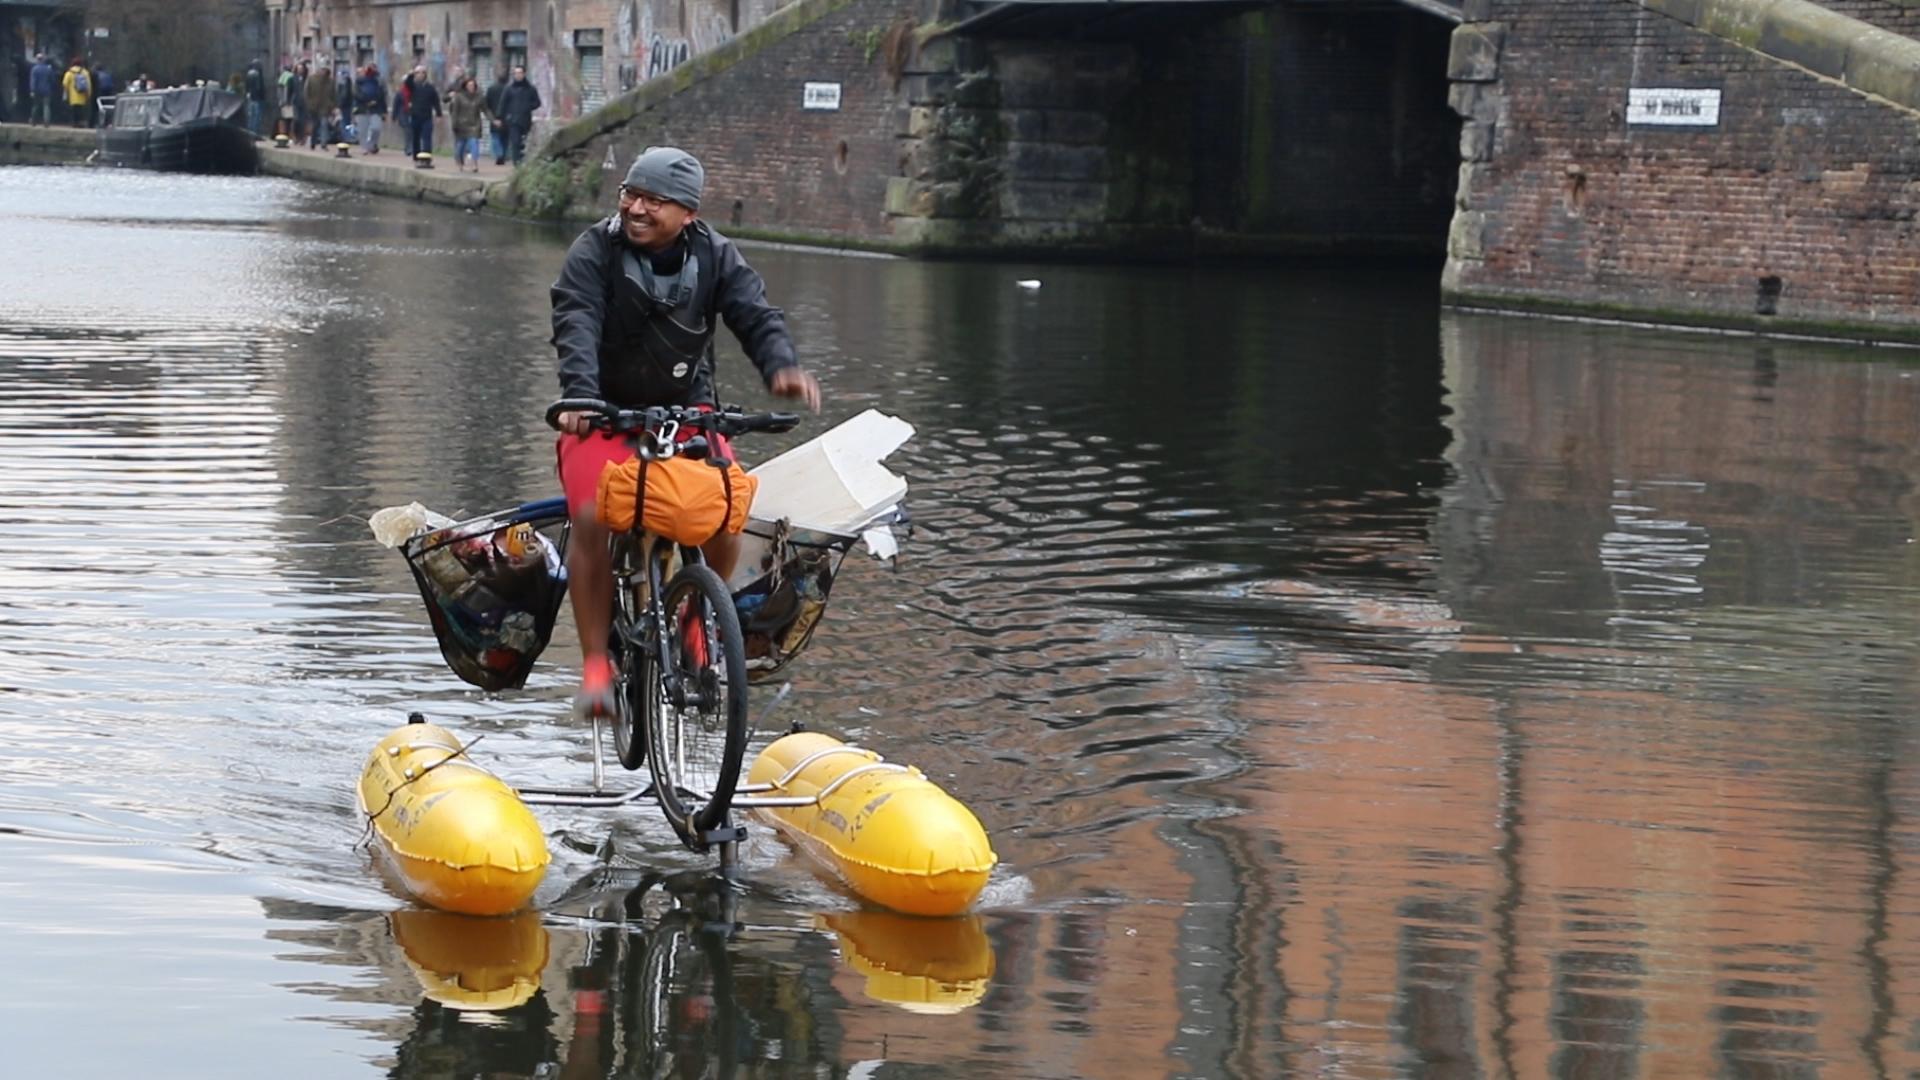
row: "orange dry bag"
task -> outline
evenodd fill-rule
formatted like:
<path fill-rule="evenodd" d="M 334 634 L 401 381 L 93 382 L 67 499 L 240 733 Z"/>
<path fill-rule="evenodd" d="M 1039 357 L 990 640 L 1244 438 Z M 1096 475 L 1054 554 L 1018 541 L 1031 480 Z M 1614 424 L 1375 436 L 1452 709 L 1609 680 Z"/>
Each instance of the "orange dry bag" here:
<path fill-rule="evenodd" d="M 680 544 L 698 546 L 721 532 L 738 533 L 744 528 L 759 480 L 731 461 L 723 467 L 711 460 L 699 461 L 677 456 L 649 463 L 636 458 L 603 468 L 597 491 L 596 516 L 601 523 L 619 532 L 633 529 L 637 510 L 643 530 Z"/>

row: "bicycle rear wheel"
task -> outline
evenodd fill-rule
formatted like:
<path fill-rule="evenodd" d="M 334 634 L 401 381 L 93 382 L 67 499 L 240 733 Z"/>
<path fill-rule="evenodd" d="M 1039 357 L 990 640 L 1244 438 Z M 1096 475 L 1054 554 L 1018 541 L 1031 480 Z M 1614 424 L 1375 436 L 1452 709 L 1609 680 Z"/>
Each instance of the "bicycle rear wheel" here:
<path fill-rule="evenodd" d="M 650 707 L 646 712 L 648 759 L 660 808 L 685 844 L 696 851 L 707 849 L 702 834 L 724 823 L 738 779 L 748 735 L 748 694 L 742 634 L 732 599 L 718 575 L 702 564 L 684 566 L 665 587 L 661 611 L 666 623 L 667 656 L 656 659 L 673 666 L 672 672 L 653 670 L 643 682 L 652 684 Z"/>

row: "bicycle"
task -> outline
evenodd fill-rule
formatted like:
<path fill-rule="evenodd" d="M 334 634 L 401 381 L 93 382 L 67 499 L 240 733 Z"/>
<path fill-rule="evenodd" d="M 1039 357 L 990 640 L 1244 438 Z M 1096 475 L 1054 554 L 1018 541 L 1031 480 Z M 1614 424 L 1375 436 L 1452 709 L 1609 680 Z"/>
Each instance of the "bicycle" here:
<path fill-rule="evenodd" d="M 614 673 L 613 714 L 592 716 L 592 784 L 588 788 L 516 786 L 528 805 L 616 809 L 651 795 L 683 845 L 700 854 L 717 848 L 723 874 L 732 872 L 744 829 L 730 819 L 734 809 L 808 805 L 813 799 L 784 792 L 782 783 L 741 784 L 745 750 L 754 725 L 748 720 L 748 685 L 783 671 L 812 641 L 843 559 L 870 533 L 910 522 L 899 492 L 859 520 L 826 528 L 772 516 L 747 519 L 735 592 L 707 565 L 699 548 L 645 531 L 644 487 L 637 483 L 634 528 L 615 531 L 609 543 L 615 591 L 608 638 Z M 395 507 L 395 524 L 416 529 L 397 542 L 415 578 L 446 664 L 463 680 L 490 692 L 519 689 L 546 646 L 567 589 L 564 553 L 572 532 L 565 498 L 547 498 L 457 521 L 438 520 L 422 507 Z M 598 400 L 562 399 L 546 409 L 550 427 L 563 412 L 587 413 L 594 428 L 631 437 L 643 468 L 676 458 L 712 461 L 712 436 L 786 432 L 798 424 L 796 414 L 663 406 L 626 410 Z M 626 770 L 648 769 L 650 785 L 610 789 L 604 774 L 603 722 L 611 725 L 615 755 Z M 762 718 L 780 703 L 789 684 L 763 708 Z"/>
<path fill-rule="evenodd" d="M 617 759 L 630 771 L 647 763 L 657 803 L 682 842 L 697 853 L 738 840 L 740 832 L 727 821 L 749 734 L 745 642 L 731 593 L 697 546 L 672 543 L 645 530 L 637 513 L 633 529 L 612 537 L 615 606 L 608 649 L 614 668 L 615 709 L 610 719 Z M 617 435 L 632 435 L 642 467 L 679 456 L 698 461 L 712 458 L 711 433 L 731 437 L 754 432 L 780 433 L 799 423 L 796 414 L 667 406 L 627 409 L 588 399 L 561 399 L 547 408 L 546 421 L 556 428 L 561 412 L 588 413 L 590 427 Z M 683 429 L 706 433 L 681 439 Z"/>

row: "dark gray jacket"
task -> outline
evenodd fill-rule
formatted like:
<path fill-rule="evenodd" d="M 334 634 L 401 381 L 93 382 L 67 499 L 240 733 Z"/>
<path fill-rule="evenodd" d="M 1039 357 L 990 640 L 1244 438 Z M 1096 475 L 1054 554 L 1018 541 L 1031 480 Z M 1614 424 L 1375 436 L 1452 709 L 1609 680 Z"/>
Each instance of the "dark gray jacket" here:
<path fill-rule="evenodd" d="M 687 326 L 704 326 L 708 337 L 700 360 L 683 378 L 667 378 L 653 368 L 643 347 L 649 320 L 665 317 L 634 297 L 621 264 L 629 249 L 616 215 L 587 228 L 571 245 L 551 293 L 554 346 L 558 352 L 560 389 L 563 397 L 595 398 L 630 407 L 675 404 L 714 404 L 712 334 L 716 314 L 732 332 L 768 384 L 777 370 L 798 364 L 782 311 L 768 304 L 763 281 L 731 242 L 700 220 L 690 224 L 683 235 L 700 264 L 698 286 L 689 302 L 673 315 Z"/>

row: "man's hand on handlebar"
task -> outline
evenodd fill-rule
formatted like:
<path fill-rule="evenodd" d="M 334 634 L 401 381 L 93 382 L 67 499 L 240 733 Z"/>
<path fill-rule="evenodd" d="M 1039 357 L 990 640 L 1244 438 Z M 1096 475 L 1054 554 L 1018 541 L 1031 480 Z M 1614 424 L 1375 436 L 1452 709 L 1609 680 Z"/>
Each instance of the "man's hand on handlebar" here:
<path fill-rule="evenodd" d="M 776 396 L 802 400 L 811 412 L 818 413 L 821 408 L 821 393 L 817 380 L 808 372 L 797 366 L 788 366 L 775 371 L 769 389 Z"/>
<path fill-rule="evenodd" d="M 587 435 L 592 429 L 591 422 L 597 414 L 584 411 L 564 411 L 557 414 L 553 421 L 555 428 L 564 433 L 582 436 Z"/>

